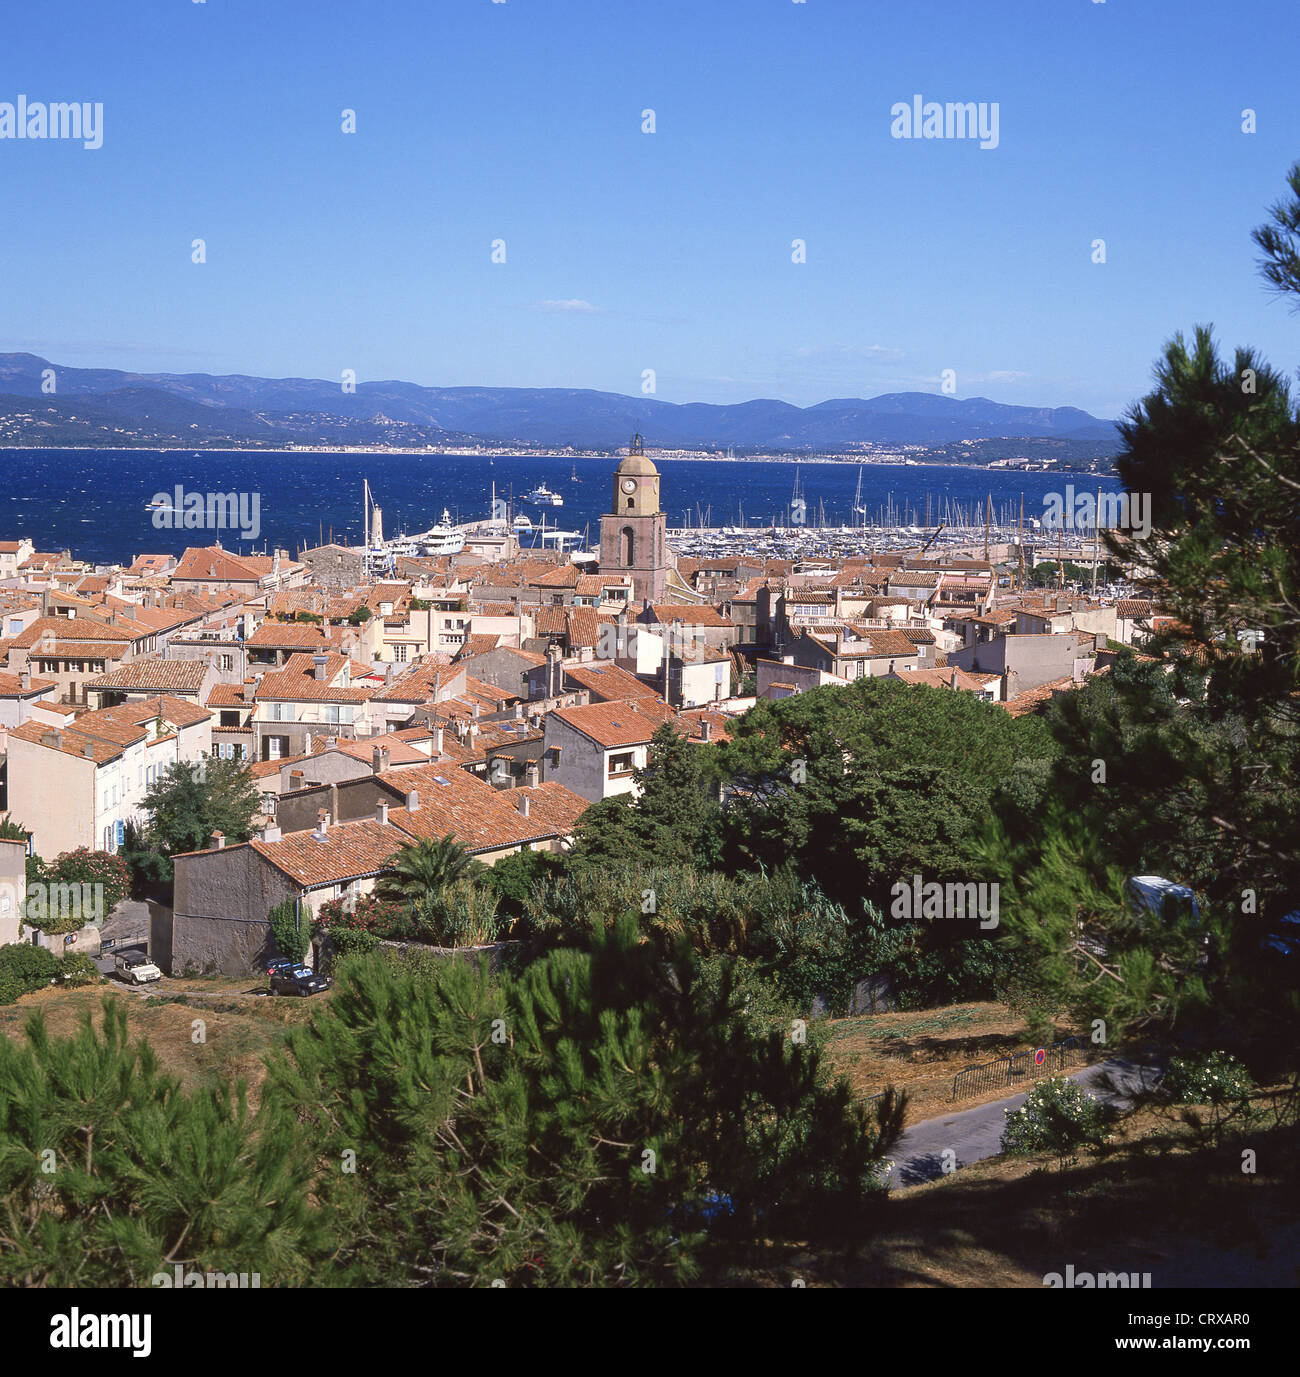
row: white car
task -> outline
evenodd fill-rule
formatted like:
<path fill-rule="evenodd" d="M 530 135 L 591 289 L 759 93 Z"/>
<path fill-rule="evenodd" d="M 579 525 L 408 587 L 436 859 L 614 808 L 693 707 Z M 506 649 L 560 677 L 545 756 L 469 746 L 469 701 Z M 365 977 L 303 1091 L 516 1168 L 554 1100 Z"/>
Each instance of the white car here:
<path fill-rule="evenodd" d="M 159 980 L 163 977 L 160 969 L 152 963 L 148 955 L 138 952 L 126 952 L 116 955 L 115 960 L 116 973 L 127 982 L 139 985 Z"/>

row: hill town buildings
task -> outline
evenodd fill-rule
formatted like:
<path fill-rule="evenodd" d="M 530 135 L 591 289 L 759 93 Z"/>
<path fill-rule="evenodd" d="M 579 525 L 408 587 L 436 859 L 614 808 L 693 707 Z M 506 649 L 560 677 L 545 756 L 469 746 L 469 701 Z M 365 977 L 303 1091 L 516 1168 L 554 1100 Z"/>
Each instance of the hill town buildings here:
<path fill-rule="evenodd" d="M 368 893 L 389 856 L 419 838 L 450 835 L 488 865 L 523 848 L 564 851 L 591 802 L 634 793 L 655 731 L 666 726 L 701 748 L 723 739 L 751 704 L 877 676 L 929 691 L 964 692 L 1011 712 L 1031 711 L 1109 664 L 1116 644 L 1138 644 L 1158 616 L 1150 602 L 1011 588 L 1008 573 L 971 552 L 862 551 L 833 561 L 755 555 L 678 557 L 669 543 L 659 474 L 638 436 L 614 472 L 596 560 L 522 546 L 506 531 L 472 533 L 458 554 L 396 559 L 380 580 L 368 579 L 358 553 L 341 546 L 246 557 L 213 544 L 139 555 L 127 568 L 92 570 L 65 553 L 41 554 L 28 539 L 0 543 L 0 810 L 30 831 L 33 851 L 48 858 L 79 846 L 117 852 L 151 785 L 169 769 L 215 756 L 248 763 L 261 801 L 256 833 L 246 841 L 216 837 L 204 849 L 176 858 L 174 904 L 167 926 L 154 934 L 155 955 L 175 968 L 251 969 L 268 950 L 267 909 L 288 897 L 315 913 L 325 901 Z"/>

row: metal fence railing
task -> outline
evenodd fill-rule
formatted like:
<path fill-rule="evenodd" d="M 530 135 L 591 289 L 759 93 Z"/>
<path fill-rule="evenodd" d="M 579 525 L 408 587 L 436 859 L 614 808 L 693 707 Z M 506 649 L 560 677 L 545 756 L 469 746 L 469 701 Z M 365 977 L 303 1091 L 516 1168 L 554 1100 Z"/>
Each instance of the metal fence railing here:
<path fill-rule="evenodd" d="M 101 950 L 106 953 L 119 948 L 137 946 L 146 947 L 148 939 L 148 934 L 142 931 L 132 934 L 103 938 L 101 942 Z"/>
<path fill-rule="evenodd" d="M 954 1076 L 951 1100 L 955 1101 L 984 1093 L 991 1090 L 1017 1086 L 1028 1078 L 1049 1074 L 1086 1063 L 1088 1056 L 1088 1045 L 1077 1037 L 1071 1037 L 1058 1043 L 1019 1053 L 967 1068 Z"/>

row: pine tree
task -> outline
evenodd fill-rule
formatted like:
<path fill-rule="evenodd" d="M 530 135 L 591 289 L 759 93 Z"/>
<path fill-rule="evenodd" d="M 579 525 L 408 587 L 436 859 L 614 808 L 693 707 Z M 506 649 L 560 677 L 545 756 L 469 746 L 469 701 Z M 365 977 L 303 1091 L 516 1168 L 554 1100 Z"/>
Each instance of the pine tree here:
<path fill-rule="evenodd" d="M 764 1238 L 843 1239 L 865 1230 L 881 1155 L 900 1131 L 901 1105 L 891 1098 L 880 1121 L 852 1106 L 845 1083 L 829 1084 L 817 1052 L 782 1030 L 759 1030 L 749 1023 L 728 980 L 707 990 L 686 951 L 667 968 L 641 940 L 631 918 L 588 952 L 559 949 L 516 975 L 495 979 L 483 968 L 448 962 L 432 974 L 395 970 L 374 959 L 346 968 L 330 1004 L 308 1028 L 292 1030 L 266 1092 L 303 1121 L 320 1151 L 318 1192 L 341 1240 L 339 1264 L 351 1283 L 370 1285 L 654 1285 L 687 1283 L 746 1254 Z"/>
<path fill-rule="evenodd" d="M 305 1284 L 313 1260 L 327 1252 L 323 1215 L 309 1204 L 310 1165 L 295 1141 L 295 1124 L 269 1108 L 250 1116 L 243 1085 L 184 1093 L 176 1079 L 163 1073 L 148 1044 L 128 1042 L 126 1010 L 118 1001 L 106 996 L 98 1029 L 89 1016 L 73 1038 L 51 1038 L 39 1013 L 28 1019 L 25 1044 L 0 1038 L 0 1279 L 13 1286 L 148 1286 L 153 1276 L 178 1264 L 190 1272 L 259 1272 L 264 1286 Z"/>

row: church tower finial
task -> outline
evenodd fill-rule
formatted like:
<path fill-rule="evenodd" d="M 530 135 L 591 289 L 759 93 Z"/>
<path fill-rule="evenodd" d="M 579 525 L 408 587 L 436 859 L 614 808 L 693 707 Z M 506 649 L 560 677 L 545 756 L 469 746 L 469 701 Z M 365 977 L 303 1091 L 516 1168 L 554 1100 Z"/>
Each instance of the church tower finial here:
<path fill-rule="evenodd" d="M 638 431 L 633 437 L 629 449 L 629 457 L 635 455 L 644 455 L 644 445 L 642 437 Z"/>

